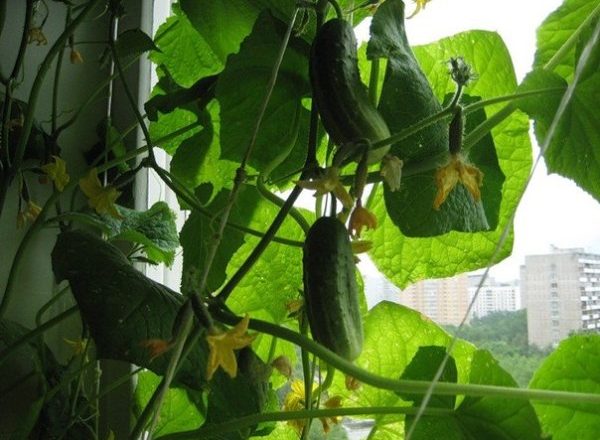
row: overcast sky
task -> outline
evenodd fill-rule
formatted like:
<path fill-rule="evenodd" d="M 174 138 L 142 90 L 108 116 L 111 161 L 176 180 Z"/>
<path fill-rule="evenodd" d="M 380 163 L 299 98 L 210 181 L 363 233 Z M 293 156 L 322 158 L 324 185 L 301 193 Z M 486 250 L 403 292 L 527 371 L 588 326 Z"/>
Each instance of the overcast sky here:
<path fill-rule="evenodd" d="M 590 196 L 569 180 L 556 175 L 548 175 L 542 160 L 517 211 L 515 223 L 515 242 L 513 255 L 494 268 L 492 276 L 506 280 L 518 278 L 520 265 L 524 262 L 524 255 L 549 252 L 551 244 L 560 247 L 582 247 L 589 251 L 600 252 L 600 205 Z M 519 81 L 530 69 L 535 51 L 535 30 L 547 15 L 561 4 L 562 0 L 431 0 L 422 12 L 407 22 L 407 32 L 411 45 L 424 44 L 468 29 L 481 29 L 495 31 L 502 36 L 512 55 Z M 407 2 L 407 13 L 411 12 L 414 6 L 410 0 Z"/>

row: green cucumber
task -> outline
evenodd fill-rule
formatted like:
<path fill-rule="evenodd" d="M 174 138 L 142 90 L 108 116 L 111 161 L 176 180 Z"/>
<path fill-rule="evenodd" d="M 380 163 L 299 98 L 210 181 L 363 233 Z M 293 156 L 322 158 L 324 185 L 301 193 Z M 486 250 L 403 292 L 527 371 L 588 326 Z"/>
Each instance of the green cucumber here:
<path fill-rule="evenodd" d="M 360 156 L 351 151 L 344 154 L 344 149 L 352 149 L 365 140 L 374 143 L 390 137 L 390 132 L 385 121 L 369 97 L 367 88 L 360 79 L 357 54 L 357 44 L 352 26 L 347 21 L 340 19 L 332 19 L 324 24 L 318 32 L 313 42 L 310 59 L 310 79 L 315 102 L 325 128 L 334 143 L 338 145 L 342 155 L 346 155 L 353 160 L 358 160 Z M 391 148 L 387 146 L 369 152 L 368 163 L 378 163 Z"/>
<path fill-rule="evenodd" d="M 356 283 L 354 258 L 346 227 L 334 217 L 321 217 L 311 226 L 305 241 L 303 258 L 305 307 L 312 335 L 315 340 L 337 354 L 349 360 L 354 360 L 362 351 L 363 330 L 358 301 L 358 291 Z"/>

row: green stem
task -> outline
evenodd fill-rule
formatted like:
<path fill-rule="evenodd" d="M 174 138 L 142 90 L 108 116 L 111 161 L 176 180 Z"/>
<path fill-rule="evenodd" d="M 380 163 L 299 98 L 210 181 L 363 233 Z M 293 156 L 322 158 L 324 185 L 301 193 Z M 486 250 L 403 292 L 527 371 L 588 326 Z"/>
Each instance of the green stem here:
<path fill-rule="evenodd" d="M 377 107 L 378 89 L 379 80 L 380 64 L 381 60 L 378 58 L 374 58 L 371 62 L 371 68 L 369 81 L 369 85 L 368 89 L 371 102 Z"/>
<path fill-rule="evenodd" d="M 73 306 L 45 323 L 29 332 L 14 343 L 1 352 L 0 353 L 0 366 L 8 359 L 8 357 L 12 354 L 20 347 L 28 343 L 38 336 L 46 331 L 50 328 L 66 319 L 77 312 L 78 312 L 78 306 Z"/>
<path fill-rule="evenodd" d="M 424 119 L 394 134 L 388 138 L 374 143 L 372 144 L 371 148 L 375 149 L 390 145 L 400 141 L 439 121 L 448 119 L 453 113 L 453 109 L 448 107 L 439 112 Z"/>
<path fill-rule="evenodd" d="M 77 402 L 83 386 L 84 370 L 85 361 L 87 356 L 91 340 L 87 339 L 83 352 L 79 360 L 79 367 L 78 369 L 79 373 L 76 378 L 76 384 L 72 391 L 70 407 L 69 413 L 71 418 L 73 418 L 76 411 L 77 406 Z"/>
<path fill-rule="evenodd" d="M 270 343 L 269 350 L 266 363 L 269 364 L 273 361 L 276 350 L 278 339 L 277 337 L 272 337 Z"/>
<path fill-rule="evenodd" d="M 384 377 L 368 372 L 302 335 L 286 328 L 265 321 L 250 319 L 249 328 L 256 331 L 269 334 L 296 344 L 317 356 L 339 370 L 368 385 L 382 389 L 406 393 L 425 394 L 431 385 L 429 381 L 397 380 Z M 447 395 L 489 396 L 541 401 L 551 401 L 567 403 L 583 403 L 600 404 L 600 394 L 570 392 L 534 389 L 523 389 L 500 386 L 464 384 L 438 382 L 434 388 L 434 394 Z M 212 315 L 221 321 L 234 326 L 241 318 L 234 316 L 216 308 L 211 308 Z"/>
<path fill-rule="evenodd" d="M 335 371 L 336 371 L 334 367 L 328 364 L 326 367 L 326 374 L 325 379 L 319 386 L 315 391 L 314 394 L 319 395 L 328 389 L 329 389 L 333 382 L 333 379 L 335 375 Z"/>
<path fill-rule="evenodd" d="M 500 96 L 475 102 L 471 104 L 464 106 L 463 111 L 465 115 L 478 110 L 487 106 L 514 101 L 534 96 L 541 96 L 562 93 L 566 90 L 562 87 L 551 87 L 523 92 L 519 92 L 507 95 Z"/>
<path fill-rule="evenodd" d="M 302 190 L 299 186 L 295 186 L 288 197 L 268 229 L 247 258 L 217 295 L 216 299 L 220 302 L 224 303 L 235 288 L 243 278 L 258 260 L 271 241 L 274 241 L 274 237 Z"/>
<path fill-rule="evenodd" d="M 27 0 L 26 3 L 25 19 L 23 33 L 22 33 L 20 42 L 19 49 L 16 60 L 11 73 L 9 79 L 16 79 L 19 75 L 24 59 L 26 50 L 28 43 L 28 32 L 31 27 L 33 14 L 33 7 L 36 0 Z"/>
<path fill-rule="evenodd" d="M 265 185 L 264 180 L 261 174 L 258 178 L 256 183 L 256 187 L 260 194 L 267 200 L 272 203 L 276 206 L 280 208 L 285 205 L 285 200 L 280 198 L 268 190 Z M 290 215 L 302 229 L 306 234 L 310 228 L 310 226 L 307 221 L 298 209 L 292 207 L 289 212 Z"/>
<path fill-rule="evenodd" d="M 373 440 L 378 430 L 378 425 L 376 424 L 375 423 L 369 432 L 369 433 L 366 439 L 367 440 Z"/>
<path fill-rule="evenodd" d="M 64 43 L 58 53 L 54 77 L 52 95 L 52 102 L 51 125 L 51 132 L 53 136 L 56 134 L 57 127 L 58 111 L 58 95 L 60 82 L 60 78 L 62 70 L 62 62 L 64 57 L 64 53 L 66 45 L 66 42 Z M 70 11 L 71 7 L 68 6 L 66 17 L 66 25 L 67 27 L 70 20 Z M 57 152 L 51 152 L 54 154 Z"/>
<path fill-rule="evenodd" d="M 326 0 L 326 3 L 329 3 L 334 9 L 336 13 L 337 18 L 342 19 L 344 19 L 344 15 L 342 10 L 339 4 L 336 0 Z"/>
<path fill-rule="evenodd" d="M 437 169 L 448 161 L 448 153 L 446 150 L 426 159 L 419 161 L 409 162 L 403 166 L 402 173 L 402 177 L 403 179 L 425 172 Z M 372 171 L 367 176 L 367 183 L 377 183 L 382 181 L 383 179 L 379 171 Z M 355 178 L 353 175 L 344 175 L 339 178 L 340 182 L 345 185 L 351 185 Z M 372 190 L 370 194 L 374 194 Z"/>
<path fill-rule="evenodd" d="M 37 328 L 42 325 L 42 318 L 45 312 L 57 301 L 66 293 L 69 291 L 69 286 L 65 286 L 40 308 L 36 315 L 35 320 Z"/>
<path fill-rule="evenodd" d="M 312 409 L 312 389 L 314 373 L 314 370 L 311 366 L 309 352 L 302 347 L 300 347 L 301 351 L 301 359 L 304 384 L 304 407 L 306 411 Z M 305 338 L 308 334 L 308 321 L 305 313 L 301 314 L 300 331 Z M 303 428 L 301 436 L 301 440 L 306 440 L 310 427 L 312 418 L 308 418 L 307 422 Z"/>
<path fill-rule="evenodd" d="M 501 123 L 511 115 L 516 110 L 516 106 L 511 102 L 504 107 L 499 111 L 487 119 L 466 135 L 463 144 L 463 149 L 467 151 L 486 135 L 491 132 L 492 129 Z"/>
<path fill-rule="evenodd" d="M 43 224 L 42 220 L 45 218 L 51 202 L 55 201 L 57 198 L 57 193 L 54 193 L 48 200 L 42 209 L 42 210 L 32 225 L 26 232 L 22 240 L 21 241 L 13 259 L 6 283 L 4 294 L 0 303 L 0 319 L 3 318 L 7 310 L 11 300 L 18 273 L 18 269 L 27 247 L 30 241 L 38 230 L 42 228 Z"/>
<path fill-rule="evenodd" d="M 381 414 L 383 415 L 387 414 L 412 415 L 417 411 L 414 407 L 355 407 L 351 408 L 333 408 L 274 412 L 249 415 L 218 424 L 214 424 L 194 430 L 169 434 L 159 437 L 158 440 L 196 439 L 205 438 L 215 438 L 227 432 L 237 431 L 250 426 L 265 422 L 296 420 L 311 418 L 329 418 L 339 416 L 357 416 Z M 442 417 L 453 415 L 453 411 L 448 409 L 436 408 L 429 408 L 426 415 Z"/>

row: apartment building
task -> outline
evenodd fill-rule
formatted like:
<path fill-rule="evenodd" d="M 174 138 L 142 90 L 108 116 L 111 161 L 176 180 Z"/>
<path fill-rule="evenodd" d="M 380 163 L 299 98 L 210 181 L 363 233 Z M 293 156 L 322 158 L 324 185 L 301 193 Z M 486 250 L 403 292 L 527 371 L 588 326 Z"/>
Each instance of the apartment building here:
<path fill-rule="evenodd" d="M 467 274 L 462 274 L 450 278 L 426 280 L 418 282 L 409 286 L 399 293 L 399 303 L 411 308 L 419 311 L 430 318 L 438 324 L 447 325 L 447 324 L 456 325 L 460 324 L 467 311 L 469 303 L 469 283 Z"/>
<path fill-rule="evenodd" d="M 525 256 L 525 263 L 521 268 L 521 289 L 523 305 L 527 310 L 529 343 L 543 347 L 556 344 L 574 331 L 600 331 L 600 255 L 587 253 L 582 248 L 570 249 L 561 249 L 553 247 L 550 254 Z"/>
<path fill-rule="evenodd" d="M 482 278 L 482 274 L 473 274 L 468 276 L 469 284 L 469 301 L 472 301 L 477 293 L 470 315 L 472 318 L 476 317 L 481 318 L 493 312 L 504 311 L 515 311 L 521 308 L 520 288 L 520 284 L 518 280 L 510 282 L 500 282 L 491 277 L 486 278 L 480 289 L 479 287 Z"/>

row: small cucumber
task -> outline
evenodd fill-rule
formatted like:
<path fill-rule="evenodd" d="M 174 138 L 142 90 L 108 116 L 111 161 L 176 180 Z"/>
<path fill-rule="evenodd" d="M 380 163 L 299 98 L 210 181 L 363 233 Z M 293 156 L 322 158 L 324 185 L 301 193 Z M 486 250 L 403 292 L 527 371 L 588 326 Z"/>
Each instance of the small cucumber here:
<path fill-rule="evenodd" d="M 310 59 L 310 76 L 313 95 L 324 126 L 334 143 L 342 150 L 345 146 L 351 148 L 362 141 L 367 140 L 373 143 L 390 137 L 390 132 L 385 121 L 369 98 L 368 91 L 360 78 L 357 54 L 357 44 L 352 26 L 347 21 L 340 19 L 332 19 L 324 24 L 319 30 L 313 42 Z M 391 148 L 387 146 L 369 152 L 368 163 L 378 163 Z"/>
<path fill-rule="evenodd" d="M 349 360 L 354 360 L 362 351 L 363 330 L 359 307 L 355 271 L 355 263 L 347 230 L 340 221 L 332 217 L 321 217 L 311 227 L 306 238 L 303 257 L 305 306 L 310 328 L 314 339 L 337 354 Z"/>

